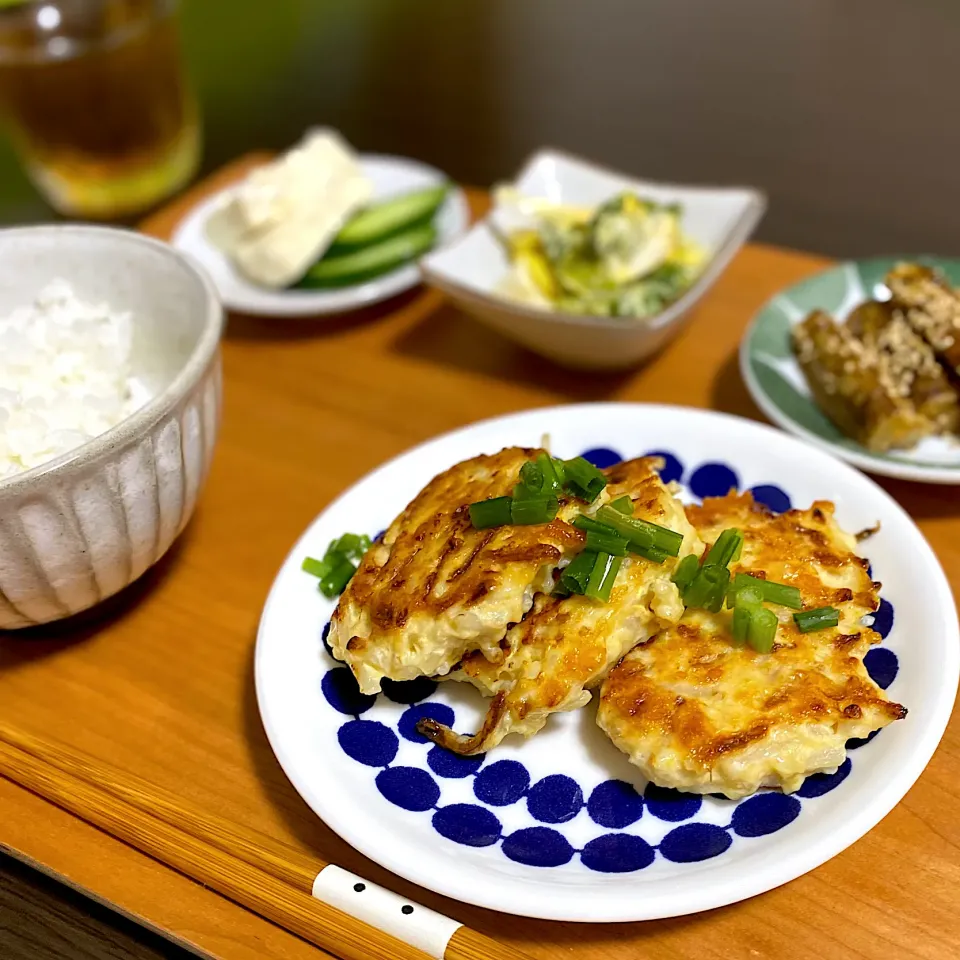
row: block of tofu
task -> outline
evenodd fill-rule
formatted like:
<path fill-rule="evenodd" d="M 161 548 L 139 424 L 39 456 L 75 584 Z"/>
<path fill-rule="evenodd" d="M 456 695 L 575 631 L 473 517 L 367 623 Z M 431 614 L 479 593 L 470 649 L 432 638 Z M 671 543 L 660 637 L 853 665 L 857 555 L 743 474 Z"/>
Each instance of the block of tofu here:
<path fill-rule="evenodd" d="M 893 303 L 902 310 L 911 326 L 932 348 L 941 362 L 954 374 L 960 375 L 960 294 L 935 270 L 919 264 L 901 263 L 888 273 L 885 281 L 893 296 Z"/>
<path fill-rule="evenodd" d="M 563 498 L 557 519 L 547 524 L 475 530 L 469 517 L 469 503 L 512 493 L 522 465 L 544 451 L 511 447 L 493 455 L 483 455 L 461 462 L 433 479 L 392 523 L 381 540 L 371 547 L 338 602 L 328 638 L 335 656 L 351 668 L 363 693 L 377 693 L 384 677 L 399 681 L 445 674 L 468 653 L 478 650 L 483 656 L 496 657 L 509 626 L 520 621 L 532 605 L 536 592 L 553 587 L 553 572 L 564 557 L 581 549 L 584 534 L 563 520 L 577 516 L 584 502 Z"/>
<path fill-rule="evenodd" d="M 920 439 L 935 432 L 933 423 L 919 412 L 910 395 L 911 385 L 895 380 L 889 365 L 877 349 L 857 338 L 851 330 L 822 311 L 813 311 L 792 330 L 793 349 L 817 403 L 839 430 L 871 450 L 879 452 L 914 446 Z"/>
<path fill-rule="evenodd" d="M 733 494 L 687 508 L 688 516 L 704 542 L 712 544 L 725 528 L 739 528 L 745 536 L 741 557 L 730 569 L 798 587 L 806 609 L 830 605 L 840 610 L 839 626 L 805 634 L 798 630 L 789 609 L 771 606 L 780 621 L 775 646 L 767 655 L 731 641 L 731 610 L 715 614 L 690 608 L 676 625 L 668 627 L 650 642 L 636 647 L 611 671 L 601 690 L 597 723 L 648 779 L 659 785 L 696 793 L 720 793 L 735 799 L 767 786 L 795 792 L 808 774 L 835 771 L 844 761 L 846 740 L 863 737 L 907 714 L 904 707 L 889 700 L 868 675 L 862 661 L 865 653 L 880 637 L 861 620 L 877 609 L 879 584 L 870 579 L 867 562 L 857 555 L 855 538 L 842 531 L 834 520 L 832 503 L 816 501 L 810 508 L 774 515 L 747 494 Z"/>
<path fill-rule="evenodd" d="M 461 735 L 432 720 L 424 720 L 419 728 L 426 737 L 458 754 L 485 753 L 511 732 L 529 737 L 539 731 L 552 713 L 582 707 L 591 699 L 591 691 L 628 649 L 654 635 L 663 626 L 677 621 L 684 612 L 677 587 L 671 580 L 677 559 L 659 565 L 635 556 L 626 557 L 620 569 L 608 603 L 576 595 L 563 598 L 541 594 L 535 599 L 533 609 L 507 633 L 498 657 L 490 659 L 478 654 L 467 656 L 449 677 L 471 683 L 492 699 L 480 730 L 472 735 Z M 629 461 L 610 468 L 607 492 L 611 498 L 628 495 L 633 502 L 635 516 L 684 534 L 680 557 L 704 549 L 686 518 L 682 504 L 666 489 L 657 472 L 660 460 L 647 458 Z"/>

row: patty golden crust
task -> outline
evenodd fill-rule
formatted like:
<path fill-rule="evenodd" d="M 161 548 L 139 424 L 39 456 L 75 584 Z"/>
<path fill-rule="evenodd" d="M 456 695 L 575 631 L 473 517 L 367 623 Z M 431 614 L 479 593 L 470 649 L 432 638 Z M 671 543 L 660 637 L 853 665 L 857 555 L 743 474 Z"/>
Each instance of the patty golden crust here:
<path fill-rule="evenodd" d="M 684 610 L 671 576 L 677 561 L 672 558 L 662 565 L 629 555 L 622 564 L 608 603 L 576 595 L 562 598 L 539 593 L 525 618 L 509 630 L 495 658 L 477 652 L 467 656 L 448 678 L 468 681 L 493 698 L 479 733 L 464 736 L 432 720 L 422 721 L 421 732 L 435 742 L 461 755 L 487 751 L 512 732 L 529 737 L 541 729 L 551 713 L 579 708 L 591 700 L 589 689 L 599 683 L 613 664 L 637 643 L 648 639 L 665 625 L 678 621 Z M 627 495 L 633 502 L 634 516 L 669 528 L 684 535 L 680 557 L 704 549 L 687 519 L 682 506 L 665 487 L 656 471 L 662 461 L 649 457 L 622 463 L 609 469 L 606 494 L 612 499 Z"/>
<path fill-rule="evenodd" d="M 713 543 L 723 530 L 734 526 L 744 532 L 742 556 L 730 569 L 798 587 L 806 609 L 832 605 L 840 611 L 839 626 L 803 635 L 795 625 L 790 610 L 775 606 L 780 622 L 775 646 L 768 655 L 731 643 L 731 613 L 689 609 L 678 623 L 663 630 L 655 639 L 632 650 L 610 673 L 602 688 L 597 721 L 614 743 L 655 784 L 691 792 L 720 793 L 735 799 L 767 786 L 794 792 L 809 774 L 835 771 L 845 759 L 845 740 L 862 737 L 906 715 L 905 708 L 887 699 L 866 672 L 861 659 L 879 636 L 861 620 L 877 609 L 880 584 L 870 580 L 867 561 L 856 554 L 856 540 L 835 523 L 832 503 L 820 501 L 808 508 L 774 515 L 747 494 L 732 494 L 686 508 L 688 517 L 705 543 Z"/>
<path fill-rule="evenodd" d="M 432 479 L 367 553 L 341 597 L 332 619 L 329 641 L 335 656 L 351 668 L 363 693 L 378 693 L 382 678 L 402 680 L 446 674 L 466 654 L 476 650 L 491 658 L 502 654 L 499 645 L 510 625 L 521 620 L 532 604 L 535 592 L 551 586 L 553 571 L 564 556 L 579 549 L 585 535 L 562 520 L 566 516 L 575 516 L 580 507 L 565 499 L 556 520 L 548 524 L 476 530 L 467 511 L 470 503 L 511 493 L 522 465 L 543 451 L 515 447 L 463 461 Z"/>

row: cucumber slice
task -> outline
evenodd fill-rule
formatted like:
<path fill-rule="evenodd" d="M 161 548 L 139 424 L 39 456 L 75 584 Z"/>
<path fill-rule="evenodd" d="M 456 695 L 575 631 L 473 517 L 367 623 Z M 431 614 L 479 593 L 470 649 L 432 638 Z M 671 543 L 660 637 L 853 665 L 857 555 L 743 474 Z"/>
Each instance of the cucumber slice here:
<path fill-rule="evenodd" d="M 315 264 L 296 286 L 303 287 L 340 287 L 354 285 L 384 275 L 418 258 L 430 250 L 436 242 L 437 232 L 434 226 L 428 223 L 392 236 L 385 240 L 341 255 L 325 257 Z"/>
<path fill-rule="evenodd" d="M 360 247 L 375 243 L 422 222 L 432 219 L 446 198 L 448 191 L 447 184 L 415 191 L 382 201 L 364 209 L 349 220 L 331 244 L 331 250 Z"/>

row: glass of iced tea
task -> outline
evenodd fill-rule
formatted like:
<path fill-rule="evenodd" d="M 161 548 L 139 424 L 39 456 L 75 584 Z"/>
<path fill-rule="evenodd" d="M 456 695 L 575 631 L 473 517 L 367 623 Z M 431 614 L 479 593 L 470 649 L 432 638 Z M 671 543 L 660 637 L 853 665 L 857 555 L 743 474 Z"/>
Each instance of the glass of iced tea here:
<path fill-rule="evenodd" d="M 176 0 L 0 0 L 0 111 L 31 179 L 56 210 L 65 216 L 88 219 L 122 219 L 144 211 L 183 187 L 195 174 L 200 154 L 200 131 L 197 106 L 183 69 L 178 36 Z"/>

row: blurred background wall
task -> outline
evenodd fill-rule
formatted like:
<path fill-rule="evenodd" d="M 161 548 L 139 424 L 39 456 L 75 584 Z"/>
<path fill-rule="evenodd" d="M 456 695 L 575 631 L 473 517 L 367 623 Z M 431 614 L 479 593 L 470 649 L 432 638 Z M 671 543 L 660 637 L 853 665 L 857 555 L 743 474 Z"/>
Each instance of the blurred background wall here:
<path fill-rule="evenodd" d="M 955 222 L 960 134 L 956 111 L 960 56 L 960 2 L 951 0 L 269 0 L 183 0 L 184 43 L 205 111 L 207 170 L 250 148 L 287 146 L 311 123 L 337 125 L 359 148 L 409 154 L 437 164 L 459 180 L 482 185 L 510 175 L 538 145 L 555 145 L 645 177 L 700 182 L 756 184 L 767 190 L 772 204 L 759 235 L 763 240 L 840 255 L 906 251 L 960 254 L 960 233 Z M 0 151 L 0 219 L 8 223 L 48 217 L 4 144 Z"/>

